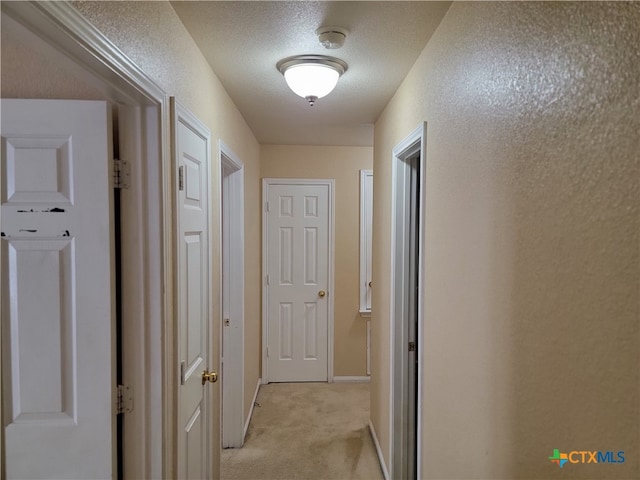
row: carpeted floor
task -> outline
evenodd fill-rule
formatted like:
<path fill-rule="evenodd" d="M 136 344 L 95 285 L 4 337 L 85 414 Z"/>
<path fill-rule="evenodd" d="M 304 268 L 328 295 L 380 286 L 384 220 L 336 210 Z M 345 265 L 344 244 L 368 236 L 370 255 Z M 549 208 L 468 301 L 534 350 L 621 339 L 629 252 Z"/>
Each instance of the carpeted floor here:
<path fill-rule="evenodd" d="M 263 385 L 260 390 L 252 418 L 243 447 L 239 449 L 225 449 L 222 453 L 222 480 L 346 480 L 355 479 L 378 480 L 383 478 L 372 439 L 368 428 L 369 410 L 369 385 L 361 383 L 291 383 Z"/>

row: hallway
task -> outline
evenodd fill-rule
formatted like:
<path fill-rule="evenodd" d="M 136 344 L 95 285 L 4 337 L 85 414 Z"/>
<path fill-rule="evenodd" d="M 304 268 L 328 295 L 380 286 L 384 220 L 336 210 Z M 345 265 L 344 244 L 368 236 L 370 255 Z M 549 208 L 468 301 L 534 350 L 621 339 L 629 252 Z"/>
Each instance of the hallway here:
<path fill-rule="evenodd" d="M 221 479 L 226 480 L 291 480 L 295 479 L 304 480 L 320 479 L 331 480 L 363 479 L 372 480 L 383 478 L 367 424 L 369 417 L 369 385 L 365 383 L 282 383 L 263 385 L 260 390 L 244 446 L 240 449 L 224 449 L 221 458 Z"/>
<path fill-rule="evenodd" d="M 404 404 L 395 397 L 401 352 L 417 352 L 416 471 L 420 479 L 640 478 L 640 160 L 640 28 L 640 2 L 356 2 L 2 1 L 1 101 L 104 102 L 107 140 L 78 157 L 80 140 L 72 131 L 24 133 L 10 128 L 2 107 L 0 286 L 3 397 L 0 412 L 5 421 L 0 437 L 0 479 L 113 479 L 121 446 L 123 479 L 327 478 L 395 478 L 403 451 L 397 413 Z M 263 186 L 267 179 L 335 181 L 333 287 L 314 285 L 310 306 L 320 298 L 334 302 L 327 330 L 327 384 L 270 384 L 266 292 L 271 280 L 262 226 L 270 205 Z M 406 243 L 397 241 L 399 209 L 398 157 L 408 145 L 420 148 L 422 162 L 416 206 L 422 222 L 413 243 L 419 247 L 416 341 L 404 340 L 396 324 L 403 302 L 396 273 Z M 349 65 L 334 90 L 313 107 L 290 89 L 277 64 L 288 57 L 331 53 Z M 234 204 L 243 215 L 235 268 L 224 263 L 225 208 Z M 201 138 L 200 163 L 181 155 L 181 109 Z M 606 462 L 559 466 L 554 453 L 601 447 Z M 360 170 L 373 172 L 371 222 L 360 229 Z M 243 190 L 236 202 L 224 202 L 225 154 L 233 158 Z M 350 33 L 343 49 L 329 53 L 315 31 L 328 25 L 346 29 Z M 187 201 L 202 212 L 199 235 L 177 227 Z M 223 451 L 226 420 L 232 418 L 237 439 L 248 429 L 245 449 Z M 122 320 L 120 352 L 115 338 L 86 327 L 93 322 L 113 333 L 118 312 Z M 242 277 L 240 293 L 227 295 L 225 267 Z M 283 301 L 280 330 L 286 341 L 294 318 Z M 92 201 L 102 192 L 101 208 L 79 209 L 84 190 Z M 181 288 L 189 270 L 200 286 L 190 297 Z M 103 447 L 89 445 L 79 434 L 99 429 Z M 78 431 L 73 444 L 52 433 L 52 426 Z M 192 316 L 209 334 L 198 334 L 178 319 Z M 102 173 L 75 175 L 72 170 L 85 164 L 100 167 Z M 371 253 L 371 270 L 361 274 L 360 250 Z M 106 254 L 98 281 L 97 259 L 85 247 Z M 82 231 L 99 232 L 100 241 L 83 241 Z M 224 311 L 227 298 L 237 300 L 235 312 Z M 345 405 L 354 390 L 357 415 Z M 307 216 L 316 216 L 315 200 L 309 197 Z M 321 405 L 316 387 L 326 391 L 328 402 Z M 283 216 L 288 216 L 288 199 L 278 203 Z M 122 280 L 119 293 L 113 287 L 117 269 Z M 285 246 L 290 231 L 282 229 L 279 242 Z M 316 230 L 309 230 L 309 245 L 315 245 Z M 20 146 L 33 141 L 35 155 Z M 339 383 L 369 378 L 370 384 Z M 224 344 L 232 331 L 237 345 Z M 104 367 L 96 369 L 80 353 Z M 61 114 L 50 125 L 63 125 Z"/>

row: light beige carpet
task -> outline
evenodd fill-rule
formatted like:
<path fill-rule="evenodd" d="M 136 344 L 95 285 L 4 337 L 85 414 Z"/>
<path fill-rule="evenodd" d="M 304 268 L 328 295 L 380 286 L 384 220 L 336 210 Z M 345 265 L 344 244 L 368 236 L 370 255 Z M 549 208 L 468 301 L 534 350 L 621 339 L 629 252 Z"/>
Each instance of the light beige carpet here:
<path fill-rule="evenodd" d="M 237 449 L 226 449 L 222 451 L 221 471 L 223 480 L 344 480 L 355 479 L 378 480 L 383 478 L 372 439 L 368 428 L 369 410 L 369 385 L 361 383 L 295 383 L 262 385 L 252 417 L 243 448 Z"/>

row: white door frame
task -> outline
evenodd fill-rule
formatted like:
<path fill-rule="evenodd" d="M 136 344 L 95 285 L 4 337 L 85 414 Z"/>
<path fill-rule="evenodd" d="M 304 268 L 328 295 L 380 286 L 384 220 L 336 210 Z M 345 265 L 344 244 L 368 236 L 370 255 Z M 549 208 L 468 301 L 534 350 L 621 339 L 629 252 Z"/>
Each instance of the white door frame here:
<path fill-rule="evenodd" d="M 221 288 L 221 330 L 220 335 L 221 347 L 222 383 L 221 421 L 222 427 L 222 448 L 241 447 L 244 442 L 244 265 L 244 172 L 243 163 L 226 144 L 219 140 L 220 174 L 220 189 L 222 201 L 220 202 L 221 240 L 222 275 Z"/>
<path fill-rule="evenodd" d="M 65 2 L 2 2 L 2 12 L 25 27 L 30 41 L 42 42 L 42 48 L 50 47 L 55 62 L 72 70 L 92 86 L 100 90 L 109 101 L 131 107 L 126 109 L 127 121 L 135 128 L 128 152 L 136 152 L 136 161 L 131 163 L 131 176 L 123 210 L 123 256 L 129 258 L 127 286 L 131 301 L 123 301 L 123 315 L 130 323 L 124 333 L 127 340 L 124 346 L 125 374 L 135 386 L 135 406 L 124 434 L 125 472 L 131 478 L 175 478 L 175 438 L 176 418 L 174 393 L 176 389 L 174 334 L 172 323 L 174 281 L 173 268 L 174 248 L 172 236 L 173 226 L 171 213 L 173 207 L 172 180 L 175 169 L 170 160 L 168 97 L 147 75 L 70 5 Z M 0 456 L 5 454 L 0 444 Z"/>
<path fill-rule="evenodd" d="M 329 208 L 328 231 L 329 242 L 328 255 L 328 292 L 327 359 L 327 383 L 333 383 L 334 317 L 334 268 L 335 246 L 335 179 L 306 179 L 284 178 L 264 178 L 262 185 L 263 200 L 262 237 L 262 384 L 269 383 L 267 356 L 268 336 L 268 316 L 267 285 L 266 278 L 269 266 L 267 249 L 268 229 L 268 219 L 266 207 L 268 198 L 268 186 L 273 185 L 324 185 L 328 187 Z"/>
<path fill-rule="evenodd" d="M 389 470 L 394 478 L 401 478 L 401 472 L 406 472 L 407 455 L 405 441 L 409 427 L 403 407 L 408 403 L 406 379 L 408 367 L 403 360 L 408 348 L 408 326 L 404 314 L 399 319 L 396 313 L 396 308 L 408 292 L 403 280 L 408 273 L 404 262 L 396 262 L 396 253 L 407 260 L 408 251 L 395 252 L 410 227 L 406 214 L 398 214 L 399 208 L 404 209 L 404 205 L 399 205 L 398 194 L 403 191 L 407 170 L 412 168 L 408 161 L 419 153 L 419 198 L 418 239 L 416 263 L 418 267 L 417 320 L 418 324 L 416 338 L 418 342 L 417 355 L 417 399 L 415 424 L 416 432 L 416 478 L 422 478 L 422 463 L 421 459 L 422 435 L 421 431 L 423 394 L 422 388 L 423 350 L 420 344 L 423 333 L 423 273 L 424 269 L 422 252 L 424 223 L 426 133 L 427 125 L 424 121 L 392 150 L 392 197 L 391 220 L 391 284 L 390 293 L 390 357 L 391 361 L 390 376 L 390 424 L 391 440 L 389 446 Z M 403 202 L 408 201 L 405 195 Z"/>

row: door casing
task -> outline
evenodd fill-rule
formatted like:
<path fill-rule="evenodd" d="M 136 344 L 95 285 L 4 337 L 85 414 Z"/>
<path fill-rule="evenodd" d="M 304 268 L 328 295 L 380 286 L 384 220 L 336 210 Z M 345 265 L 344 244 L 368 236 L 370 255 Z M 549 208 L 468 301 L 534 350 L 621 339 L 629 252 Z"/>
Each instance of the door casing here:
<path fill-rule="evenodd" d="M 125 428 L 125 476 L 133 478 L 175 478 L 175 368 L 174 334 L 172 327 L 173 295 L 165 293 L 173 291 L 172 191 L 171 187 L 174 169 L 170 159 L 168 97 L 153 81 L 71 6 L 65 2 L 2 2 L 2 14 L 23 28 L 22 33 L 29 42 L 35 42 L 55 63 L 72 70 L 89 84 L 103 93 L 105 99 L 128 108 L 122 110 L 133 126 L 131 147 L 138 161 L 131 163 L 130 185 L 123 203 L 123 255 L 129 255 L 132 260 L 125 273 L 129 278 L 130 298 L 138 298 L 137 302 L 123 302 L 123 316 L 131 320 L 124 349 L 124 375 L 135 384 L 135 408 L 128 422 L 133 428 Z M 5 452 L 0 442 L 1 456 Z M 129 355 L 135 362 L 127 361 Z"/>
<path fill-rule="evenodd" d="M 222 448 L 242 447 L 248 424 L 244 426 L 244 239 L 244 172 L 243 163 L 231 150 L 227 145 L 219 140 L 221 192 L 222 200 L 220 204 L 221 233 L 222 237 L 220 243 L 222 250 L 221 254 L 223 271 L 221 285 L 221 351 L 223 356 L 222 373 L 221 377 L 222 383 Z M 224 325 L 228 318 L 230 325 Z"/>
<path fill-rule="evenodd" d="M 423 395 L 422 386 L 423 354 L 421 346 L 423 335 L 423 246 L 426 150 L 426 121 L 412 132 L 392 150 L 391 262 L 390 315 L 390 356 L 392 364 L 390 370 L 390 427 L 391 436 L 389 456 L 390 460 L 389 470 L 394 478 L 406 478 L 407 472 L 412 470 L 408 463 L 415 461 L 415 478 L 421 478 L 422 464 L 421 460 L 422 436 L 421 432 Z M 406 298 L 411 298 L 409 287 L 417 290 L 415 318 L 418 330 L 412 338 L 417 343 L 417 381 L 408 378 L 409 368 L 406 357 L 410 332 L 411 316 L 402 305 Z M 414 250 L 405 248 L 407 236 L 412 232 L 411 217 L 407 211 L 412 201 L 418 206 L 417 226 L 417 244 Z M 411 178 L 412 168 L 418 173 L 414 187 L 407 188 L 407 179 Z M 410 401 L 415 401 L 415 418 L 410 418 L 407 407 Z M 410 265 L 417 266 L 417 279 L 407 281 L 411 271 Z M 415 445 L 406 445 L 411 429 L 415 429 Z M 417 392 L 417 399 L 410 398 L 410 392 Z M 419 197 L 412 199 L 411 194 Z"/>
<path fill-rule="evenodd" d="M 333 383 L 334 327 L 334 269 L 335 247 L 335 179 L 306 179 L 284 178 L 264 178 L 262 185 L 263 200 L 262 237 L 262 384 L 269 383 L 267 355 L 268 337 L 268 312 L 267 283 L 266 278 L 269 266 L 267 249 L 268 243 L 268 219 L 266 206 L 268 199 L 268 185 L 327 185 L 329 194 L 329 208 L 328 231 L 329 242 L 328 255 L 328 292 L 327 347 L 327 383 Z"/>

